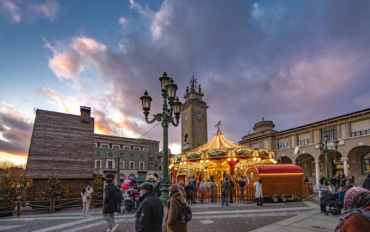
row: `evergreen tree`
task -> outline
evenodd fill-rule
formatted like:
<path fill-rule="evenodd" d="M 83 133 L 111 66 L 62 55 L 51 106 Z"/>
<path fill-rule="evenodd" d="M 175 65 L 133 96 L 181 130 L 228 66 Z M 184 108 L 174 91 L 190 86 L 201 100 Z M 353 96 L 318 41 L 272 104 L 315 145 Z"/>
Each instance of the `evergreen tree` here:
<path fill-rule="evenodd" d="M 29 185 L 24 188 L 24 191 L 21 197 L 21 201 L 31 201 L 33 198 L 33 186 L 31 182 L 30 181 Z"/>
<path fill-rule="evenodd" d="M 98 174 L 96 174 L 95 176 L 94 174 L 94 179 L 91 183 L 90 181 L 90 187 L 94 189 L 93 190 L 94 192 L 90 195 L 95 199 L 102 199 L 103 195 L 103 189 L 104 181 L 102 179 L 102 175 Z"/>
<path fill-rule="evenodd" d="M 0 202 L 0 206 L 7 206 L 11 205 L 15 202 L 17 201 L 18 194 L 17 192 L 16 183 L 10 176 L 10 170 L 11 169 L 7 168 L 4 174 L 0 176 L 0 198 L 2 199 Z"/>
<path fill-rule="evenodd" d="M 68 195 L 66 187 L 63 185 L 62 184 L 58 177 L 56 173 L 54 173 L 54 175 L 50 177 L 46 184 L 46 185 L 41 191 L 41 199 L 43 200 L 47 200 L 55 198 L 56 202 L 58 202 L 62 199 L 64 199 L 68 198 Z"/>

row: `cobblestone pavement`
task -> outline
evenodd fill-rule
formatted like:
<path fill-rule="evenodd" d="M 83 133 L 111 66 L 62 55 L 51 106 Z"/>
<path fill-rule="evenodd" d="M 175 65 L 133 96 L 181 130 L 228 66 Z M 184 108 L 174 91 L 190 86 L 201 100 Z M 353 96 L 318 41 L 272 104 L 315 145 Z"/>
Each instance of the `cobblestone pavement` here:
<path fill-rule="evenodd" d="M 258 207 L 253 204 L 233 203 L 228 206 L 221 207 L 220 203 L 214 204 L 208 203 L 191 205 L 193 213 L 193 218 L 188 224 L 188 231 L 250 231 L 297 215 L 303 212 L 308 212 L 318 207 L 318 206 L 310 202 L 288 202 L 286 203 L 279 203 L 275 204 L 267 203 L 262 207 Z M 79 210 L 67 210 L 50 214 L 44 214 L 22 215 L 18 218 L 14 216 L 5 218 L 0 218 L 0 231 L 36 231 L 40 232 L 53 231 L 105 231 L 108 227 L 107 222 L 103 220 L 101 213 L 102 208 L 92 208 L 90 212 L 91 217 L 87 218 L 83 218 Z M 134 231 L 134 213 L 125 213 L 115 215 L 116 222 L 120 225 L 116 231 Z"/>

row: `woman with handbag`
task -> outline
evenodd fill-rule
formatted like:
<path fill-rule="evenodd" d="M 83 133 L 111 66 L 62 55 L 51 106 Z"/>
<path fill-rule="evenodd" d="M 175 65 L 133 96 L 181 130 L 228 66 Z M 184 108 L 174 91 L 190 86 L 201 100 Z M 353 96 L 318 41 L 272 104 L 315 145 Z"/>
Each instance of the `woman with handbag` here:
<path fill-rule="evenodd" d="M 260 179 L 254 183 L 254 186 L 256 186 L 256 190 L 255 197 L 257 201 L 257 206 L 262 206 L 262 202 L 263 198 L 262 193 L 262 179 Z"/>
<path fill-rule="evenodd" d="M 83 204 L 83 208 L 82 213 L 83 211 L 83 217 L 90 217 L 89 213 L 89 209 L 91 200 L 92 199 L 91 194 L 93 191 L 93 190 L 88 184 L 87 187 L 82 188 L 82 192 L 81 193 Z"/>

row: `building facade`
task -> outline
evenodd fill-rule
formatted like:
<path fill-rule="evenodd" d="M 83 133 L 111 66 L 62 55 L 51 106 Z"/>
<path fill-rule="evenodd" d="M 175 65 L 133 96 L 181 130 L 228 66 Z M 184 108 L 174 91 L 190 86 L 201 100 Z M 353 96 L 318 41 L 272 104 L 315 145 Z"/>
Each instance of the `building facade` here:
<path fill-rule="evenodd" d="M 103 176 L 110 179 L 123 181 L 125 179 L 133 179 L 141 183 L 147 176 L 156 174 L 161 177 L 162 173 L 162 165 L 159 161 L 160 154 L 159 153 L 159 141 L 143 139 L 138 139 L 114 136 L 95 134 L 94 137 L 94 167 L 97 172 Z"/>
<path fill-rule="evenodd" d="M 201 85 L 198 85 L 197 81 L 193 76 L 190 82 L 190 86 L 187 87 L 186 92 L 184 96 L 185 102 L 182 107 L 181 114 L 181 128 L 182 142 L 181 144 L 182 148 L 182 152 L 186 152 L 191 150 L 207 142 L 208 141 L 207 118 L 207 109 L 208 107 L 206 103 L 203 99 L 204 94 L 201 91 Z"/>
<path fill-rule="evenodd" d="M 244 136 L 239 143 L 242 145 L 258 149 L 263 148 L 274 151 L 279 162 L 286 163 L 295 163 L 300 165 L 304 171 L 304 175 L 308 177 L 311 182 L 317 183 L 321 176 L 326 176 L 326 162 L 325 155 L 320 153 L 319 144 L 320 140 L 324 140 L 324 135 L 327 134 L 329 138 L 328 146 L 335 150 L 333 141 L 336 139 L 340 141 L 336 152 L 329 153 L 328 157 L 329 163 L 329 176 L 337 174 L 353 175 L 358 186 L 365 180 L 367 175 L 370 174 L 370 108 L 360 111 L 317 122 L 283 131 L 275 131 L 273 122 L 264 120 L 255 124 L 254 133 Z M 294 155 L 294 149 L 299 146 L 299 155 Z"/>

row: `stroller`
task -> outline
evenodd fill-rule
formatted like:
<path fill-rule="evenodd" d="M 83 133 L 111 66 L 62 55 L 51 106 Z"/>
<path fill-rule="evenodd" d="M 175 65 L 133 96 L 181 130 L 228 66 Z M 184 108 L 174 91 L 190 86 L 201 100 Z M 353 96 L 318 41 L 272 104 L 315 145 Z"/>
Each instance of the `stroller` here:
<path fill-rule="evenodd" d="M 321 210 L 325 215 L 328 215 L 330 212 L 332 215 L 336 215 L 341 214 L 341 211 L 343 207 L 343 202 L 339 201 L 338 200 L 338 195 L 333 193 L 323 193 L 320 204 Z M 326 210 L 327 206 L 329 207 L 328 210 Z"/>
<path fill-rule="evenodd" d="M 128 212 L 132 212 L 134 209 L 134 202 L 130 199 L 125 199 L 124 202 L 125 206 L 125 210 Z"/>

